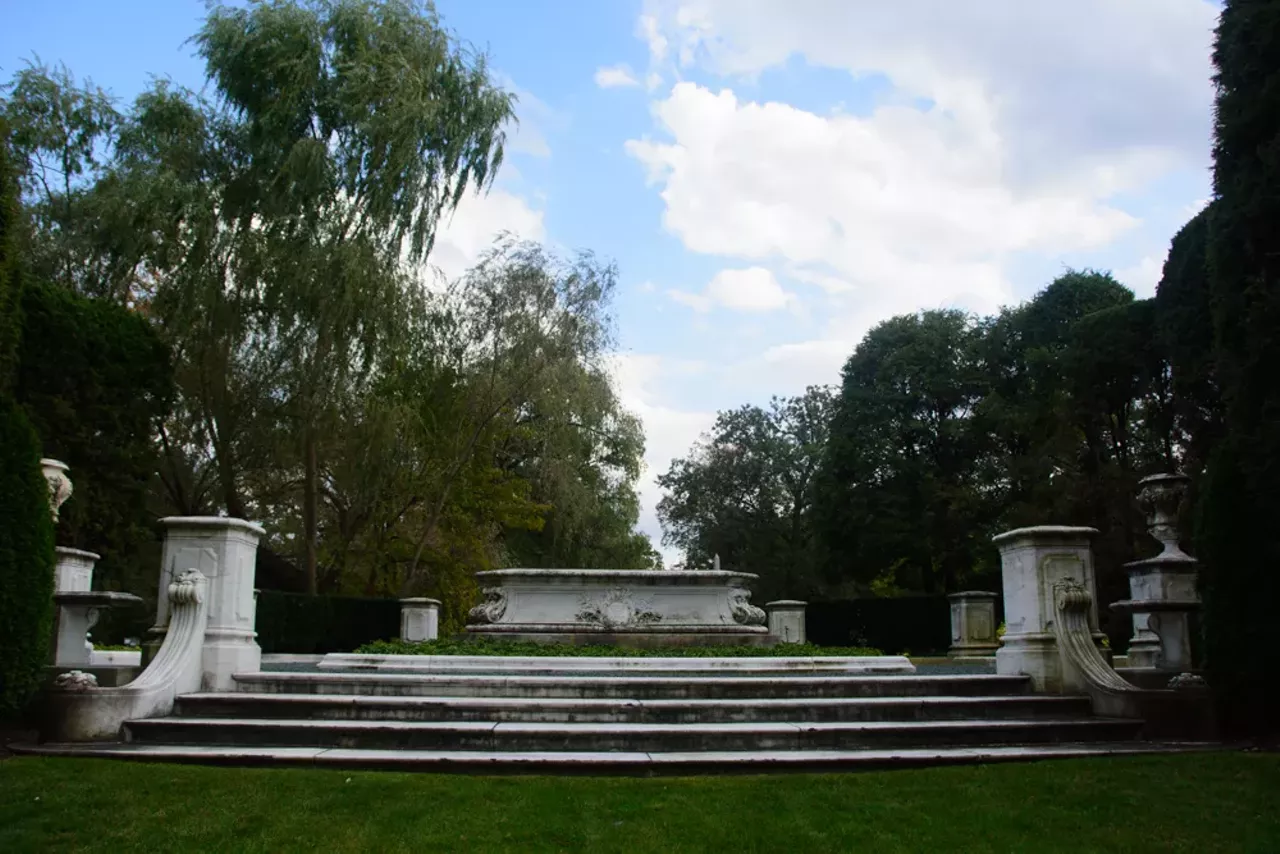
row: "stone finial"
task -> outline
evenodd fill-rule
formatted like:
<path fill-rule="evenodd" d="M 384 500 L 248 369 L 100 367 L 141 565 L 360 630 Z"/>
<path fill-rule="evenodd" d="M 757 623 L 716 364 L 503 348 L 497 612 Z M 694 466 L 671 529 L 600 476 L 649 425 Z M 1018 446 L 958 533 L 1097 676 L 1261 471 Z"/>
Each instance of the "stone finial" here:
<path fill-rule="evenodd" d="M 51 517 L 55 524 L 59 521 L 59 509 L 71 496 L 73 492 L 73 485 L 67 473 L 69 469 L 67 465 L 59 460 L 45 458 L 40 460 L 41 469 L 48 485 Z"/>
<path fill-rule="evenodd" d="M 721 562 L 718 553 L 713 555 L 712 568 L 715 571 L 721 571 Z"/>
<path fill-rule="evenodd" d="M 1175 472 L 1144 477 L 1139 483 L 1138 501 L 1147 516 L 1149 534 L 1163 545 L 1161 557 L 1185 557 L 1178 544 L 1178 513 L 1186 493 L 1189 477 Z"/>

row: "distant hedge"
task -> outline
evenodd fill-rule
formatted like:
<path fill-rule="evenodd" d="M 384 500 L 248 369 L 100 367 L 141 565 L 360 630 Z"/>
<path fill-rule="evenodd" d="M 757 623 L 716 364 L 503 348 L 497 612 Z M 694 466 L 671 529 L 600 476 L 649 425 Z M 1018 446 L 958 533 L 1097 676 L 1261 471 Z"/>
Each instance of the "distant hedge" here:
<path fill-rule="evenodd" d="M 889 655 L 907 651 L 915 655 L 947 652 L 951 642 L 950 623 L 950 602 L 945 595 L 891 598 L 869 598 L 841 601 L 811 602 L 806 609 L 806 629 L 809 642 L 825 646 L 869 646 L 881 649 Z M 1002 602 L 997 598 L 997 624 L 1002 618 Z"/>
<path fill-rule="evenodd" d="M 400 623 L 400 603 L 398 599 L 390 599 L 324 596 L 264 590 L 258 593 L 256 619 L 257 639 L 263 653 L 322 654 L 332 652 L 348 652 L 368 642 L 398 638 Z"/>

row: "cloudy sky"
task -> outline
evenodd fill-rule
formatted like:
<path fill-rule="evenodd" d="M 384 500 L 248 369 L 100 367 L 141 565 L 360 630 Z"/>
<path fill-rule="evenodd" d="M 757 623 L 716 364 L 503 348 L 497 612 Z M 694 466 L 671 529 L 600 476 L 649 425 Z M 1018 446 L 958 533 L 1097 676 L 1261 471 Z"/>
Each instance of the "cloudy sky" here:
<path fill-rule="evenodd" d="M 501 229 L 569 250 L 588 249 L 620 265 L 618 378 L 626 404 L 644 419 L 648 443 L 642 528 L 658 540 L 653 479 L 709 425 L 716 411 L 837 380 L 840 366 L 868 327 L 897 313 L 945 306 L 985 313 L 1028 297 L 1068 266 L 1109 269 L 1140 296 L 1152 294 L 1172 234 L 1208 197 L 1212 94 L 1209 55 L 1217 8 L 1202 0 L 601 0 L 439 0 L 436 5 L 449 28 L 485 52 L 504 83 L 519 95 L 521 123 L 494 191 L 463 203 L 440 242 L 434 262 L 451 274 L 463 270 Z M 203 67 L 183 43 L 204 17 L 201 0 L 8 2 L 0 42 L 0 76 L 6 78 L 32 56 L 66 65 L 129 101 L 154 74 L 199 88 Z"/>

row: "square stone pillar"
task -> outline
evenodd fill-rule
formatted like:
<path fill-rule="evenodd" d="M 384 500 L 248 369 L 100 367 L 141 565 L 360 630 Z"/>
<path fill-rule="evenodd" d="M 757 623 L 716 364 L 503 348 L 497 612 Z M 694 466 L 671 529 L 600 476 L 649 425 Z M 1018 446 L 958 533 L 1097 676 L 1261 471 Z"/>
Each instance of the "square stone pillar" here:
<path fill-rule="evenodd" d="M 1092 562 L 1091 539 L 1098 530 L 1086 527 L 1040 526 L 1009 531 L 992 538 L 1001 555 L 1006 630 L 996 655 L 997 673 L 1004 675 L 1024 674 L 1031 677 L 1035 691 L 1049 693 L 1063 693 L 1073 686 L 1064 685 L 1062 665 L 1054 633 L 1055 607 L 1054 585 L 1068 578 L 1077 582 L 1096 598 L 1089 614 L 1089 626 L 1099 641 L 1094 567 Z"/>
<path fill-rule="evenodd" d="M 260 526 L 244 520 L 220 517 L 168 517 L 161 520 L 166 529 L 159 590 L 164 591 L 184 569 L 197 569 L 209 579 L 207 619 L 202 650 L 202 691 L 234 691 L 233 673 L 260 671 L 261 651 L 256 641 L 254 580 L 257 545 L 264 531 Z M 166 596 L 159 596 L 157 608 L 157 621 L 150 634 L 162 640 L 169 622 L 169 604 Z"/>
<path fill-rule="evenodd" d="M 406 598 L 401 600 L 400 640 L 407 642 L 418 642 L 436 640 L 438 636 L 438 626 L 440 601 L 428 598 Z"/>
<path fill-rule="evenodd" d="M 951 631 L 952 643 L 947 655 L 951 657 L 986 656 L 994 655 L 999 647 L 999 640 L 996 633 L 995 604 L 998 594 L 984 591 L 966 591 L 949 594 L 951 617 Z"/>
<path fill-rule="evenodd" d="M 765 604 L 768 631 L 779 643 L 806 643 L 806 602 L 797 600 L 776 600 Z"/>

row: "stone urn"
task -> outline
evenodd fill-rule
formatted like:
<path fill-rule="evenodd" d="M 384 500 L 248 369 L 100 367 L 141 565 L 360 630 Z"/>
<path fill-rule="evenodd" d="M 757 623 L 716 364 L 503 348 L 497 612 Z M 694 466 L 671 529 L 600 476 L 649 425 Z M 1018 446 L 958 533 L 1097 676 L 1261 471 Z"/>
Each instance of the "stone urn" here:
<path fill-rule="evenodd" d="M 60 507 L 72 496 L 73 486 L 68 474 L 69 469 L 67 465 L 59 460 L 45 458 L 40 460 L 41 469 L 48 485 L 51 516 L 54 522 L 58 523 Z"/>
<path fill-rule="evenodd" d="M 1180 508 L 1186 494 L 1189 477 L 1183 474 L 1169 473 L 1146 477 L 1139 481 L 1138 502 L 1148 519 L 1148 531 L 1162 546 L 1161 558 L 1186 557 L 1178 545 L 1178 517 Z"/>

